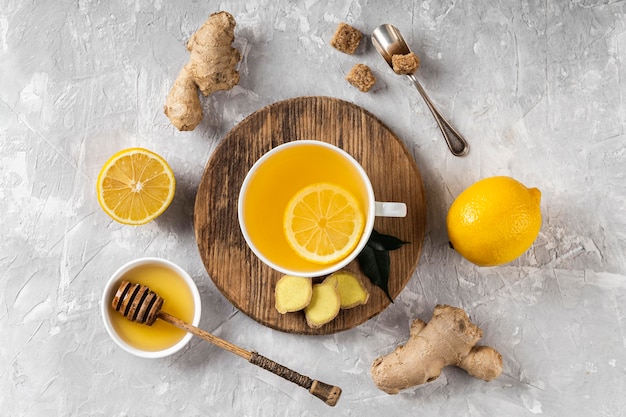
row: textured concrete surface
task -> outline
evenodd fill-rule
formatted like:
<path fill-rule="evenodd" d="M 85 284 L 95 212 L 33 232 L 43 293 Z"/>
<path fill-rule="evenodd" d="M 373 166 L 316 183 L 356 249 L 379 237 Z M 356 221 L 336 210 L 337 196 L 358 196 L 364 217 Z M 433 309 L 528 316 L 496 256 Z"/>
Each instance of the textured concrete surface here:
<path fill-rule="evenodd" d="M 389 5 L 373 1 L 249 1 L 169 2 L 140 0 L 31 2 L 0 0 L 0 282 L 0 414 L 4 416 L 151 416 L 436 415 L 509 416 L 626 416 L 626 131 L 626 1 L 404 1 Z M 195 244 L 192 220 L 195 191 L 208 158 L 223 136 L 248 114 L 275 101 L 301 95 L 328 95 L 357 103 L 379 117 L 406 143 L 422 171 L 428 198 L 428 232 L 420 263 L 409 284 L 390 308 L 356 329 L 325 337 L 307 337 L 271 331 L 235 310 L 214 287 L 201 262 Z M 345 393 L 335 409 L 330 409 L 304 391 L 198 339 L 177 355 L 161 360 L 139 360 L 116 347 L 105 332 L 99 313 L 99 300 L 106 278 L 122 263 L 141 256 L 161 256 L 182 265 L 197 281 L 204 305 L 201 327 L 311 376 L 342 386 Z M 405 340 L 412 317 L 428 320 L 436 303 L 447 303 L 465 308 L 485 331 L 483 343 L 496 347 L 504 356 L 504 375 L 489 384 L 473 379 L 458 369 L 446 369 L 437 381 L 390 397 L 375 388 L 368 373 L 372 360 Z M 492 268 L 474 267 L 448 248 L 444 214 L 455 196 L 474 181 L 492 175 L 509 175 L 542 190 L 543 229 L 528 253 L 509 265 Z M 241 82 L 236 88 L 203 101 L 208 116 L 192 134 L 175 132 L 162 112 L 165 94 L 187 57 L 184 43 L 211 12 L 229 10 L 238 21 L 236 46 L 242 51 Z M 110 220 L 99 207 L 94 192 L 97 173 L 110 154 L 130 146 L 144 146 L 165 156 L 175 172 L 179 184 L 173 205 L 156 222 L 137 228 L 122 226 Z M 351 57 L 330 49 L 329 41 L 339 21 L 349 22 L 368 34 L 380 23 L 396 24 L 423 61 L 418 76 L 442 111 L 470 141 L 471 153 L 461 160 L 450 155 L 423 101 L 407 81 L 393 75 L 368 40 Z M 364 95 L 342 79 L 358 61 L 371 66 L 378 79 L 373 91 Z"/>

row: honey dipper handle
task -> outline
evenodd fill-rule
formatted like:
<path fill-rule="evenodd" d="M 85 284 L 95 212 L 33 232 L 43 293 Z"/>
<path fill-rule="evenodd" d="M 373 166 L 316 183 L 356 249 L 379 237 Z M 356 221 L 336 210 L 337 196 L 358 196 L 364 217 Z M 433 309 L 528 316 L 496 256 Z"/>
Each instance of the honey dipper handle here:
<path fill-rule="evenodd" d="M 212 334 L 187 323 L 163 311 L 158 311 L 158 318 L 207 341 L 213 344 L 239 356 L 249 361 L 252 355 L 252 353 Z"/>
<path fill-rule="evenodd" d="M 341 388 L 321 382 L 300 374 L 273 361 L 255 352 L 250 352 L 216 336 L 183 321 L 163 311 L 158 311 L 158 318 L 224 349 L 245 359 L 249 362 L 273 373 L 308 390 L 312 394 L 331 406 L 336 404 L 341 394 Z"/>
<path fill-rule="evenodd" d="M 253 351 L 251 354 L 250 362 L 281 377 L 306 389 L 312 394 L 331 406 L 335 406 L 341 394 L 341 388 L 324 383 L 310 378 L 275 362 Z"/>

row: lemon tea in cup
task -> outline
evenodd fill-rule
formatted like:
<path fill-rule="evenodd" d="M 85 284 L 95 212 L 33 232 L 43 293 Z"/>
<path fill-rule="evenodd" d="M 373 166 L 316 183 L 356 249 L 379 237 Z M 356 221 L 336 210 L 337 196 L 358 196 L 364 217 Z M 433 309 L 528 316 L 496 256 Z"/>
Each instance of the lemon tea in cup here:
<path fill-rule="evenodd" d="M 246 242 L 257 257 L 270 267 L 285 274 L 310 277 L 326 275 L 342 268 L 354 259 L 364 247 L 371 233 L 376 216 L 402 217 L 406 215 L 406 205 L 402 203 L 380 203 L 375 201 L 372 185 L 365 171 L 353 157 L 341 149 L 326 142 L 307 140 L 300 140 L 279 145 L 262 156 L 252 167 L 245 178 L 239 195 L 238 208 L 239 224 Z"/>

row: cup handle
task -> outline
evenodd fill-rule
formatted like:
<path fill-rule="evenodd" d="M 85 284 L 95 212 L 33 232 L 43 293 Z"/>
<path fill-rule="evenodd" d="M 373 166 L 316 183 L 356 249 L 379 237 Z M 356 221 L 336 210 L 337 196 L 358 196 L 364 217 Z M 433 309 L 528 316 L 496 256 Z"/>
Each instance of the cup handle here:
<path fill-rule="evenodd" d="M 391 202 L 375 202 L 375 216 L 382 217 L 405 217 L 407 214 L 407 207 L 405 203 Z"/>

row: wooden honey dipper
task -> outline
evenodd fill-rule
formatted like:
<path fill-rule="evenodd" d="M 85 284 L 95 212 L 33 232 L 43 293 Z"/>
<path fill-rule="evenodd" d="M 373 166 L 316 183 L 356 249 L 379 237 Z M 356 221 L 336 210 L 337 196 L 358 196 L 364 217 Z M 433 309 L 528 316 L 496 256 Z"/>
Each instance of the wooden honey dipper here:
<path fill-rule="evenodd" d="M 342 392 L 340 387 L 330 385 L 310 378 L 300 374 L 261 355 L 254 351 L 248 351 L 183 321 L 161 310 L 163 303 L 163 298 L 145 286 L 128 282 L 122 281 L 112 301 L 112 307 L 126 318 L 132 321 L 152 326 L 156 319 L 160 319 L 241 357 L 249 362 L 275 374 L 306 389 L 312 394 L 331 406 L 335 406 Z"/>

